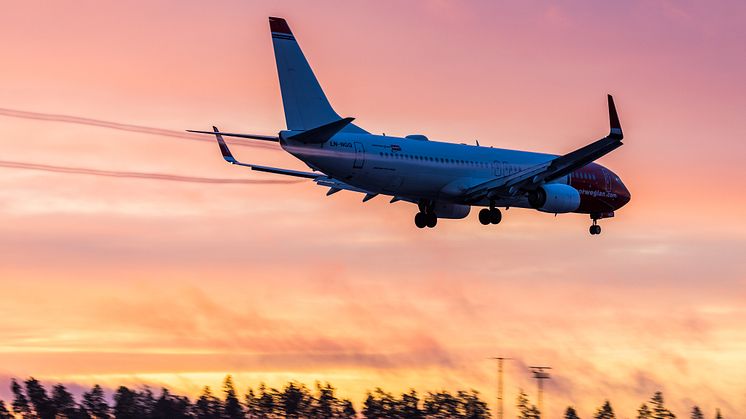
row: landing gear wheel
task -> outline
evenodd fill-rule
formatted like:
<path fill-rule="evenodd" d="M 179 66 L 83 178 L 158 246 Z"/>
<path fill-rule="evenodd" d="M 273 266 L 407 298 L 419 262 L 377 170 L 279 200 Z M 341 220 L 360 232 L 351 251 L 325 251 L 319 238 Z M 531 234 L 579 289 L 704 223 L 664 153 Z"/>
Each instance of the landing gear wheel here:
<path fill-rule="evenodd" d="M 601 232 L 601 226 L 596 224 L 595 224 L 591 226 L 590 227 L 589 231 L 591 235 L 599 235 Z"/>
<path fill-rule="evenodd" d="M 426 223 L 427 227 L 432 228 L 433 228 L 437 225 L 438 219 L 436 214 L 434 213 L 427 213 L 426 216 Z"/>
<path fill-rule="evenodd" d="M 425 213 L 419 212 L 415 215 L 414 222 L 415 220 L 415 225 L 419 228 L 423 228 L 427 226 L 428 224 L 427 216 Z"/>
<path fill-rule="evenodd" d="M 479 220 L 481 224 L 486 225 L 491 224 L 491 214 L 490 209 L 486 208 L 484 208 L 480 210 L 479 215 Z"/>
<path fill-rule="evenodd" d="M 490 222 L 493 224 L 499 224 L 502 218 L 502 215 L 500 210 L 496 208 L 491 208 L 489 211 Z"/>

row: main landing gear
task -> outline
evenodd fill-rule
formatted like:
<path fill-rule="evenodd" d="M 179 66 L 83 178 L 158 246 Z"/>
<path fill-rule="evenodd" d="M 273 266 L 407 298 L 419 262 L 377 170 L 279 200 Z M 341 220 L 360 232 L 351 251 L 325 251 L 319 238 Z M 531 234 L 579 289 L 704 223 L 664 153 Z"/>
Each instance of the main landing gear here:
<path fill-rule="evenodd" d="M 437 215 L 433 212 L 418 212 L 415 216 L 414 220 L 415 224 L 418 228 L 426 228 L 424 227 L 432 228 L 436 226 L 438 220 Z"/>
<path fill-rule="evenodd" d="M 601 234 L 601 226 L 597 224 L 597 219 L 594 218 L 593 220 L 593 224 L 590 226 L 589 231 L 591 235 L 597 235 Z"/>
<path fill-rule="evenodd" d="M 433 209 L 433 203 L 425 201 L 421 201 L 418 205 L 420 211 L 416 214 L 414 219 L 415 225 L 419 228 L 433 228 L 437 225 L 438 219 Z"/>
<path fill-rule="evenodd" d="M 484 225 L 495 224 L 499 224 L 502 218 L 501 211 L 495 207 L 494 203 L 492 203 L 489 208 L 485 208 L 479 211 L 479 219 L 480 223 Z"/>

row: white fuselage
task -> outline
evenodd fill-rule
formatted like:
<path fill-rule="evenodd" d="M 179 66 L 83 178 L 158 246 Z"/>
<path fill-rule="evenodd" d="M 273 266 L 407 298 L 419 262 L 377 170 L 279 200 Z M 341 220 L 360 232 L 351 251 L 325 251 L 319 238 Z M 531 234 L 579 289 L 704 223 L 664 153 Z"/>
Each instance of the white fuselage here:
<path fill-rule="evenodd" d="M 340 181 L 371 192 L 411 199 L 426 199 L 460 204 L 459 195 L 469 187 L 554 159 L 554 155 L 478 146 L 431 141 L 424 139 L 415 139 L 365 134 L 339 133 L 326 143 L 310 145 L 285 140 L 281 141 L 282 147 L 314 169 L 322 172 Z M 498 202 L 502 206 L 530 207 L 526 199 L 522 197 Z M 570 178 L 566 176 L 552 182 L 568 184 Z M 488 202 L 480 202 L 476 205 L 488 205 Z"/>

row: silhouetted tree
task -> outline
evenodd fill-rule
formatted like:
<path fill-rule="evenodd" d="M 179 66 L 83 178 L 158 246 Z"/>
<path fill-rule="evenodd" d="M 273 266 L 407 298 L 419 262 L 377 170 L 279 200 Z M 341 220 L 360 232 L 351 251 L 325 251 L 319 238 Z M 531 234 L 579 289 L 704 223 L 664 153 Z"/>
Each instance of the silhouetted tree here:
<path fill-rule="evenodd" d="M 435 419 L 455 418 L 459 416 L 459 400 L 447 391 L 443 391 L 435 393 L 428 393 L 423 402 L 423 410 L 427 417 Z"/>
<path fill-rule="evenodd" d="M 264 383 L 261 383 L 259 389 L 258 412 L 258 418 L 264 419 L 273 418 L 275 410 L 276 402 L 276 392 L 272 389 L 268 389 Z"/>
<path fill-rule="evenodd" d="M 254 392 L 253 388 L 249 388 L 245 396 L 245 400 L 244 404 L 246 409 L 246 415 L 248 419 L 255 419 L 259 417 L 260 410 L 259 407 L 259 399 Z"/>
<path fill-rule="evenodd" d="M 83 394 L 82 399 L 82 405 L 88 415 L 94 419 L 110 419 L 110 408 L 107 402 L 102 388 L 97 383 L 90 391 Z"/>
<path fill-rule="evenodd" d="M 114 394 L 114 398 L 115 404 L 113 410 L 115 419 L 139 419 L 146 416 L 142 411 L 138 403 L 138 394 L 124 386 L 120 386 Z"/>
<path fill-rule="evenodd" d="M 53 387 L 52 394 L 52 402 L 57 413 L 68 419 L 76 419 L 85 416 L 79 410 L 77 405 L 73 397 L 62 384 L 58 384 Z"/>
<path fill-rule="evenodd" d="M 163 388 L 161 395 L 156 401 L 150 416 L 151 419 L 184 419 L 191 418 L 191 404 L 188 399 L 184 397 L 171 395 L 167 388 Z"/>
<path fill-rule="evenodd" d="M 564 419 L 579 419 L 579 417 L 577 414 L 576 410 L 572 407 L 568 407 L 565 412 L 564 417 Z"/>
<path fill-rule="evenodd" d="M 365 418 L 371 419 L 372 418 L 390 418 L 395 416 L 396 406 L 397 404 L 395 399 L 392 394 L 386 392 L 380 388 L 376 388 L 373 393 L 369 393 L 364 404 L 362 412 Z"/>
<path fill-rule="evenodd" d="M 25 381 L 26 393 L 28 398 L 32 405 L 37 417 L 40 419 L 55 419 L 56 411 L 53 402 L 48 396 L 46 391 L 42 384 L 37 380 L 32 377 Z"/>
<path fill-rule="evenodd" d="M 608 399 L 596 412 L 594 415 L 594 419 L 615 419 L 615 414 L 611 405 Z"/>
<path fill-rule="evenodd" d="M 716 414 L 715 419 L 724 419 L 720 411 L 720 409 L 716 409 Z"/>
<path fill-rule="evenodd" d="M 652 412 L 648 407 L 644 402 L 638 410 L 638 412 L 637 419 L 652 419 Z"/>
<path fill-rule="evenodd" d="M 155 411 L 156 401 L 155 397 L 151 389 L 146 385 L 142 391 L 135 391 L 135 396 L 136 408 L 140 415 L 144 418 L 151 417 Z"/>
<path fill-rule="evenodd" d="M 33 413 L 29 402 L 21 385 L 13 378 L 11 381 L 11 390 L 14 396 L 14 399 L 12 403 L 12 408 L 15 413 L 22 416 L 25 419 L 29 419 L 33 418 Z"/>
<path fill-rule="evenodd" d="M 652 408 L 652 419 L 675 419 L 675 415 L 671 412 L 665 407 L 664 399 L 662 394 L 659 390 L 651 397 L 650 404 Z"/>
<path fill-rule="evenodd" d="M 339 412 L 338 400 L 335 394 L 335 388 L 328 383 L 322 386 L 320 382 L 317 381 L 315 385 L 316 389 L 315 397 L 310 397 L 307 399 L 310 406 L 310 417 L 315 418 L 334 418 Z"/>
<path fill-rule="evenodd" d="M 704 416 L 699 407 L 695 405 L 692 409 L 691 415 L 691 419 L 704 419 Z"/>
<path fill-rule="evenodd" d="M 4 401 L 0 400 L 0 419 L 13 419 L 13 415 L 8 411 L 5 405 Z"/>
<path fill-rule="evenodd" d="M 424 417 L 423 413 L 419 406 L 420 401 L 416 391 L 412 388 L 408 393 L 404 393 L 401 395 L 401 399 L 399 403 L 399 412 L 402 418 L 411 419 L 420 419 Z"/>
<path fill-rule="evenodd" d="M 518 419 L 539 419 L 540 415 L 538 410 L 535 406 L 530 404 L 527 394 L 520 388 L 516 406 L 518 410 Z"/>
<path fill-rule="evenodd" d="M 237 395 L 231 375 L 227 375 L 223 384 L 223 389 L 225 398 L 222 415 L 223 419 L 243 419 L 244 417 L 243 409 Z"/>
<path fill-rule="evenodd" d="M 202 393 L 195 403 L 193 411 L 197 419 L 221 419 L 221 401 L 213 395 L 209 386 L 205 386 Z"/>
<path fill-rule="evenodd" d="M 457 395 L 460 417 L 467 419 L 486 419 L 490 417 L 489 413 L 489 409 L 486 403 L 479 398 L 479 393 L 472 389 L 470 392 L 462 391 L 458 391 Z"/>
<path fill-rule="evenodd" d="M 342 419 L 350 419 L 357 418 L 357 413 L 351 401 L 347 399 L 340 401 L 341 407 L 341 412 L 339 417 Z"/>

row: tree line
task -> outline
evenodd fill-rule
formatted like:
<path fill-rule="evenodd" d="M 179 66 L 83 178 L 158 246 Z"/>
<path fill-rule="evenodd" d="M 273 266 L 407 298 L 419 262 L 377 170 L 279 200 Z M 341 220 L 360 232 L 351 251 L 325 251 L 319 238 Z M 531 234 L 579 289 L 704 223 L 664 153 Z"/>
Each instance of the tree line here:
<path fill-rule="evenodd" d="M 475 390 L 452 393 L 446 391 L 429 392 L 422 397 L 414 390 L 397 396 L 378 388 L 368 393 L 360 412 L 356 411 L 351 400 L 337 397 L 335 388 L 328 383 L 322 384 L 317 382 L 313 391 L 301 383 L 289 382 L 281 389 L 271 388 L 262 383 L 255 391 L 252 387 L 240 397 L 230 376 L 226 376 L 223 386 L 221 398 L 215 395 L 210 387 L 205 387 L 199 397 L 193 401 L 186 397 L 173 394 L 166 388 L 162 388 L 157 396 L 148 386 L 137 390 L 121 386 L 113 393 L 113 403 L 109 403 L 102 387 L 96 384 L 77 401 L 63 384 L 54 385 L 50 392 L 36 379 L 30 378 L 22 382 L 11 380 L 12 402 L 8 405 L 0 399 L 0 419 L 15 419 L 14 414 L 24 419 L 276 419 L 282 418 L 337 419 L 367 418 L 436 419 L 447 418 L 486 419 L 490 417 L 488 406 Z"/>
<path fill-rule="evenodd" d="M 251 387 L 240 397 L 230 375 L 224 380 L 220 397 L 214 394 L 210 387 L 205 387 L 199 397 L 193 401 L 186 397 L 173 394 L 166 388 L 162 388 L 157 396 L 148 386 L 135 390 L 121 385 L 113 394 L 113 403 L 109 403 L 102 387 L 96 384 L 77 401 L 63 384 L 55 384 L 49 392 L 37 379 L 30 378 L 22 382 L 12 379 L 11 384 L 13 399 L 8 405 L 0 399 L 0 419 L 145 419 L 277 419 L 281 418 L 338 419 L 366 418 L 423 419 L 486 419 L 490 417 L 490 410 L 477 391 L 429 392 L 422 397 L 414 390 L 396 396 L 380 388 L 368 393 L 361 410 L 357 412 L 350 400 L 338 397 L 332 384 L 317 382 L 313 391 L 302 383 L 290 382 L 280 389 L 272 388 L 262 384 L 255 390 Z M 636 419 L 676 419 L 676 415 L 667 409 L 662 392 L 657 392 L 638 408 Z M 520 389 L 516 404 L 518 419 L 540 419 L 541 415 L 537 407 L 531 404 L 525 392 Z M 611 403 L 607 400 L 595 412 L 591 419 L 617 419 Z M 705 419 L 704 414 L 698 406 L 692 406 L 689 419 Z M 581 419 L 574 407 L 566 407 L 564 419 Z M 712 418 L 724 419 L 718 409 Z"/>

